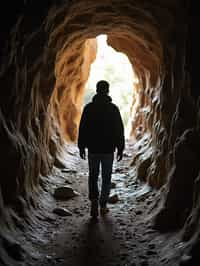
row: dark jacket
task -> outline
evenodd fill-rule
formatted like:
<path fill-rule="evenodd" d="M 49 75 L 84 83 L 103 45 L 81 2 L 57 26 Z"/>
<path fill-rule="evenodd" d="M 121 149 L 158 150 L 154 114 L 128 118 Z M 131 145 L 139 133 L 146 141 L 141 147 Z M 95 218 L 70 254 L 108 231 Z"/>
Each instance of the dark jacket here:
<path fill-rule="evenodd" d="M 117 106 L 113 104 L 110 96 L 106 95 L 97 94 L 93 97 L 93 101 L 85 106 L 81 119 L 80 123 L 78 141 L 78 145 L 79 149 L 83 149 L 88 148 L 88 151 L 92 153 L 113 153 L 117 147 L 119 153 L 123 151 L 125 143 L 124 136 L 124 129 L 123 124 L 119 110 Z"/>

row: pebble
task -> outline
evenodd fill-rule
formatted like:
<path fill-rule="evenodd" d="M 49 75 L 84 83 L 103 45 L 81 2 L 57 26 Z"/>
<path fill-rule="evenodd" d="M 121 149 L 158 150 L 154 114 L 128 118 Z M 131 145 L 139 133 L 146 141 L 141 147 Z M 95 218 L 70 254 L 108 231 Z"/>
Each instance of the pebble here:
<path fill-rule="evenodd" d="M 185 253 L 182 257 L 180 262 L 180 266 L 187 266 L 191 265 L 191 263 L 192 257 L 186 254 Z"/>
<path fill-rule="evenodd" d="M 151 256 L 152 255 L 156 255 L 157 253 L 157 252 L 152 250 L 148 250 L 147 253 L 147 255 Z"/>
<path fill-rule="evenodd" d="M 61 186 L 63 187 L 59 187 L 55 189 L 54 193 L 54 197 L 59 200 L 67 200 L 72 198 L 80 194 L 78 193 L 71 188 L 73 187 L 67 186 Z"/>
<path fill-rule="evenodd" d="M 142 213 L 142 211 L 140 210 L 138 210 L 136 211 L 135 212 L 136 215 L 141 215 Z"/>
<path fill-rule="evenodd" d="M 68 173 L 73 174 L 77 173 L 77 171 L 72 169 L 62 169 L 61 171 L 64 173 Z"/>
<path fill-rule="evenodd" d="M 80 214 L 80 210 L 77 208 L 76 207 L 73 211 L 74 213 L 79 214 Z"/>
<path fill-rule="evenodd" d="M 118 173 L 123 172 L 124 168 L 120 167 L 119 167 L 115 169 L 115 172 Z"/>
<path fill-rule="evenodd" d="M 60 207 L 56 208 L 53 210 L 53 213 L 57 214 L 57 215 L 65 217 L 63 216 L 72 216 L 72 213 L 68 210 L 64 208 Z"/>
<path fill-rule="evenodd" d="M 155 249 L 155 244 L 152 243 L 148 245 L 149 249 Z"/>
<path fill-rule="evenodd" d="M 65 180 L 65 184 L 72 184 L 72 182 L 67 179 Z"/>
<path fill-rule="evenodd" d="M 119 198 L 117 194 L 113 194 L 115 195 L 111 195 L 108 200 L 108 203 L 114 204 L 118 202 L 119 200 Z"/>
<path fill-rule="evenodd" d="M 112 182 L 111 183 L 111 189 L 117 188 L 116 187 L 116 183 Z"/>

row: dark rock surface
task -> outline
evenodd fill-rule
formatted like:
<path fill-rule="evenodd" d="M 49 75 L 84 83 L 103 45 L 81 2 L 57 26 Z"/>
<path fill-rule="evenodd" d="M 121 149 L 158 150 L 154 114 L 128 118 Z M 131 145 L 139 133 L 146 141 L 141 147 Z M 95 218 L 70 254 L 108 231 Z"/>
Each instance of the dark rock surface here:
<path fill-rule="evenodd" d="M 69 143 L 76 141 L 84 91 L 91 65 L 95 58 L 97 50 L 96 36 L 103 33 L 108 35 L 108 44 L 118 51 L 125 53 L 128 57 L 138 78 L 133 96 L 131 118 L 131 135 L 135 140 L 131 150 L 125 153 L 125 158 L 132 158 L 131 167 L 142 181 L 159 190 L 159 194 L 146 204 L 154 216 L 154 228 L 167 232 L 182 229 L 182 240 L 188 243 L 185 247 L 185 252 L 195 260 L 199 255 L 200 213 L 199 164 L 200 152 L 200 111 L 199 68 L 200 54 L 198 1 L 161 0 L 127 1 L 123 0 L 103 1 L 66 1 L 47 1 L 19 0 L 2 4 L 0 20 L 0 85 L 0 147 L 0 175 L 0 263 L 14 264 L 12 259 L 20 259 L 19 245 L 8 245 L 4 239 L 9 239 L 8 243 L 13 243 L 16 238 L 25 243 L 34 238 L 31 232 L 44 221 L 48 211 L 55 203 L 51 197 L 53 184 L 57 187 L 61 185 L 62 176 L 55 185 L 54 179 L 49 176 L 55 165 L 65 173 L 66 165 L 62 158 L 71 163 L 71 169 L 76 169 L 73 164 L 78 152 L 71 151 Z M 127 192 L 130 196 L 128 200 L 129 205 L 139 185 L 133 179 L 134 186 Z M 137 204 L 141 203 L 149 196 L 148 192 L 138 200 Z M 120 178 L 124 168 L 120 166 L 117 171 Z M 77 175 L 74 170 L 69 176 Z M 167 265 L 168 259 L 162 261 Z M 127 168 L 123 176 L 127 176 Z M 49 194 L 49 186 L 52 190 Z M 148 263 L 145 257 L 144 263 Z"/>
<path fill-rule="evenodd" d="M 56 188 L 54 192 L 54 197 L 59 200 L 67 200 L 79 195 L 76 191 L 74 191 L 72 187 L 68 186 L 62 186 L 57 188 Z"/>

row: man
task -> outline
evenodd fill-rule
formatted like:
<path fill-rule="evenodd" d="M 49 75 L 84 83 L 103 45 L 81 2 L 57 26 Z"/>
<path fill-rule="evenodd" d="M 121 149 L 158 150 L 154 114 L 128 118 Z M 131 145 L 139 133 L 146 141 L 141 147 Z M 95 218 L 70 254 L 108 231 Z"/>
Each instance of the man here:
<path fill-rule="evenodd" d="M 119 162 L 122 158 L 125 144 L 124 137 L 124 127 L 118 107 L 112 103 L 112 98 L 108 95 L 109 91 L 109 82 L 101 80 L 97 84 L 96 94 L 93 98 L 92 102 L 86 105 L 83 111 L 80 123 L 78 141 L 78 145 L 81 159 L 86 159 L 86 154 L 85 149 L 88 148 L 89 177 L 88 183 L 89 189 L 89 198 L 91 202 L 91 215 L 93 218 L 97 218 L 99 214 L 98 208 L 100 203 L 100 212 L 102 216 L 110 210 L 107 207 L 107 203 L 109 196 L 111 185 L 111 176 L 115 149 L 117 148 L 117 159 Z M 102 179 L 101 194 L 99 198 L 98 179 L 100 167 L 101 163 Z"/>

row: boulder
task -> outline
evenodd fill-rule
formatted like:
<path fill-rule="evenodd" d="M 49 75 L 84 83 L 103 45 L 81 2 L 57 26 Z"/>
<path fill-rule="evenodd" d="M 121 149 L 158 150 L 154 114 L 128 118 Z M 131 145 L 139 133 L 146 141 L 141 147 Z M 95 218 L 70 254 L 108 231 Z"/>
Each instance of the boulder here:
<path fill-rule="evenodd" d="M 73 188 L 69 186 L 61 186 L 63 187 L 59 187 L 55 189 L 54 193 L 54 197 L 59 200 L 67 200 L 72 198 L 78 195 L 79 195 L 79 193 L 73 190 Z"/>

